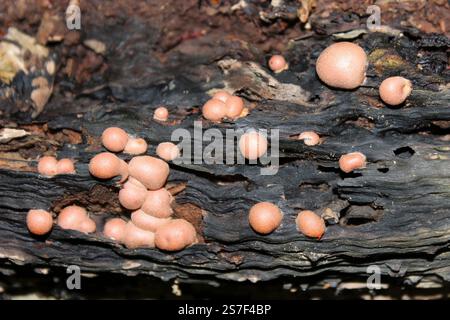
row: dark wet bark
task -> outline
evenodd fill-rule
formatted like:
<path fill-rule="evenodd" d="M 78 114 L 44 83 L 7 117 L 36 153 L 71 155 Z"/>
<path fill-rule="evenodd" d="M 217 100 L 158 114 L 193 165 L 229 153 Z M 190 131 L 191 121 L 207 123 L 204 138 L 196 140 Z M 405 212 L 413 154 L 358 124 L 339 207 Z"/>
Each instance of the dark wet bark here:
<path fill-rule="evenodd" d="M 403 30 L 403 37 L 382 33 L 366 33 L 354 40 L 367 51 L 370 62 L 367 83 L 351 92 L 329 89 L 316 78 L 314 64 L 319 52 L 333 41 L 333 32 L 311 32 L 310 36 L 292 42 L 285 55 L 291 66 L 288 71 L 274 76 L 266 67 L 267 56 L 260 45 L 226 38 L 216 29 L 207 34 L 193 33 L 175 42 L 160 34 L 161 25 L 137 19 L 120 26 L 93 26 L 83 33 L 106 43 L 107 54 L 99 55 L 80 45 L 57 45 L 55 49 L 62 64 L 72 57 L 82 66 L 90 61 L 97 67 L 89 69 L 89 79 L 81 82 L 58 71 L 52 99 L 37 119 L 31 119 L 31 113 L 14 107 L 22 97 L 18 91 L 16 100 L 4 102 L 3 126 L 29 129 L 31 135 L 1 143 L 0 188 L 0 261 L 43 267 L 56 267 L 77 264 L 86 272 L 97 273 L 150 274 L 163 279 L 176 278 L 213 281 L 221 279 L 258 281 L 295 276 L 321 279 L 346 277 L 365 278 L 367 266 L 378 265 L 384 275 L 396 276 L 415 284 L 425 279 L 441 284 L 450 280 L 450 150 L 449 139 L 450 107 L 449 73 L 447 62 L 448 39 L 438 34 L 426 35 L 415 30 Z M 176 215 L 194 222 L 202 242 L 178 253 L 164 253 L 155 249 L 130 250 L 102 238 L 100 233 L 85 235 L 55 227 L 50 236 L 40 239 L 30 236 L 25 225 L 26 212 L 31 208 L 48 208 L 57 213 L 63 206 L 73 203 L 86 206 L 98 222 L 98 230 L 108 217 L 128 214 L 121 209 L 116 198 L 118 190 L 117 181 L 103 182 L 93 179 L 86 170 L 89 159 L 101 149 L 98 137 L 107 126 L 117 126 L 146 139 L 153 155 L 158 143 L 170 140 L 171 132 L 178 127 L 192 131 L 194 121 L 203 121 L 204 128 L 256 128 L 280 130 L 280 166 L 277 176 L 260 176 L 261 165 L 171 165 L 170 186 L 185 186 L 176 196 Z M 214 125 L 201 119 L 199 108 L 208 98 L 208 89 L 228 87 L 246 99 L 251 113 L 238 121 Z M 284 214 L 282 226 L 270 236 L 256 235 L 247 224 L 248 209 L 257 201 L 270 201 L 279 204 Z M 396 108 L 387 107 L 379 100 L 377 88 L 383 79 L 392 75 L 401 75 L 411 79 L 414 89 L 406 104 Z M 36 157 L 45 152 L 76 159 L 77 174 L 44 178 L 33 172 Z M 319 241 L 305 238 L 295 228 L 295 216 L 300 209 L 314 210 L 327 218 L 328 226 L 325 236 Z M 368 157 L 367 168 L 348 174 L 340 172 L 337 162 L 342 153 L 361 151 Z M 290 137 L 306 130 L 315 130 L 325 139 L 320 146 L 308 147 Z M 152 120 L 153 109 L 165 104 L 171 112 L 171 122 L 163 125 Z M 238 13 L 239 19 L 247 20 L 250 13 Z M 86 54 L 96 56 L 86 63 Z M 26 76 L 20 81 L 31 82 Z"/>

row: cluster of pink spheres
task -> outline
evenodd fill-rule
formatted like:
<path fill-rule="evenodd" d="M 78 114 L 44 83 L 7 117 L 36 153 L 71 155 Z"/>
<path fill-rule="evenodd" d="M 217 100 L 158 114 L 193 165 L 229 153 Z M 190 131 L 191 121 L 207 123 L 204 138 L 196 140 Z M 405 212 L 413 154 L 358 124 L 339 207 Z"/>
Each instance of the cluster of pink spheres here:
<path fill-rule="evenodd" d="M 366 52 L 359 46 L 349 42 L 340 42 L 327 47 L 320 55 L 316 64 L 316 72 L 320 79 L 329 86 L 341 89 L 357 89 L 365 80 L 368 62 Z M 250 225 L 254 231 L 260 234 L 270 234 L 280 226 L 282 222 L 283 215 L 278 206 L 269 202 L 261 202 L 254 205 L 250 210 L 248 219 Z M 396 76 L 385 79 L 381 84 L 379 90 L 380 99 L 387 104 L 394 106 L 402 104 L 411 93 L 412 89 L 411 82 L 405 78 Z M 320 239 L 324 234 L 326 227 L 324 219 L 312 211 L 304 210 L 298 213 L 296 220 L 297 230 L 308 237 Z M 360 152 L 352 152 L 339 157 L 339 167 L 345 174 L 366 167 L 366 156 Z M 273 55 L 268 62 L 269 67 L 273 72 L 278 73 L 288 69 L 288 64 L 282 55 Z M 305 145 L 312 146 L 320 144 L 322 139 L 315 131 L 305 131 L 298 135 L 297 139 L 303 141 Z"/>
<path fill-rule="evenodd" d="M 96 222 L 88 216 L 87 212 L 84 208 L 74 205 L 63 208 L 59 214 L 57 219 L 57 223 L 62 229 L 75 230 L 86 234 L 96 232 Z M 53 227 L 53 215 L 47 211 L 39 209 L 31 209 L 27 215 L 27 224 L 29 231 L 33 234 L 41 236 L 50 232 Z"/>
<path fill-rule="evenodd" d="M 169 172 L 169 167 L 165 161 L 171 161 L 180 156 L 180 151 L 176 145 L 170 142 L 163 142 L 157 146 L 157 154 L 162 160 L 149 156 L 136 156 L 128 164 L 113 153 L 105 152 L 98 154 L 90 161 L 89 168 L 91 175 L 101 179 L 109 179 L 120 175 L 123 186 L 119 193 L 119 201 L 124 208 L 132 210 L 130 222 L 119 218 L 112 218 L 105 224 L 103 232 L 106 237 L 124 244 L 129 248 L 152 247 L 170 251 L 180 250 L 197 242 L 196 231 L 187 220 L 171 218 L 173 211 L 171 205 L 173 198 L 169 191 L 164 188 Z M 349 42 L 340 42 L 331 45 L 322 51 L 316 63 L 316 71 L 319 78 L 326 84 L 334 88 L 350 90 L 356 89 L 364 83 L 368 64 L 367 55 L 361 47 Z M 245 115 L 244 102 L 242 98 L 232 95 L 225 91 L 219 91 L 203 105 L 202 112 L 204 118 L 214 122 L 220 122 L 224 119 L 234 120 Z M 283 214 L 278 205 L 268 202 L 260 202 L 251 207 L 248 217 L 249 224 L 254 231 L 263 235 L 271 234 L 282 224 Z M 144 154 L 147 150 L 147 144 L 144 139 L 131 137 L 122 129 L 113 127 L 105 130 L 102 135 L 102 143 L 110 152 L 125 152 L 132 155 Z M 404 103 L 412 90 L 411 81 L 399 76 L 386 78 L 380 85 L 379 94 L 382 101 L 389 105 L 395 106 Z M 89 217 L 85 209 L 77 206 L 70 206 L 63 209 L 58 217 L 58 226 L 86 233 L 96 232 L 95 222 Z M 303 210 L 298 213 L 296 220 L 297 230 L 308 237 L 320 239 L 327 230 L 324 219 L 311 210 Z M 253 160 L 258 159 L 266 153 L 268 146 L 267 137 L 256 131 L 243 134 L 239 141 L 240 152 L 245 158 Z M 27 224 L 31 234 L 44 235 L 51 231 L 53 224 L 52 214 L 44 210 L 30 210 L 27 217 Z M 38 167 L 39 173 L 46 176 L 65 173 L 76 173 L 73 163 L 69 158 L 58 161 L 53 157 L 41 157 Z M 366 156 L 360 152 L 352 152 L 339 157 L 339 167 L 345 174 L 366 167 Z M 282 55 L 273 55 L 267 64 L 273 72 L 278 73 L 288 69 L 288 64 Z M 315 131 L 304 131 L 296 137 L 308 146 L 314 146 L 323 142 Z M 165 107 L 160 107 L 155 110 L 154 119 L 163 122 L 168 121 L 169 113 Z"/>
<path fill-rule="evenodd" d="M 168 120 L 169 116 L 169 112 L 167 108 L 162 106 L 160 107 L 158 107 L 154 112 L 154 114 L 153 119 L 158 121 L 165 122 Z"/>
<path fill-rule="evenodd" d="M 58 160 L 52 156 L 44 156 L 39 159 L 38 164 L 38 173 L 44 176 L 51 177 L 60 174 L 75 174 L 76 172 L 73 160 L 66 158 Z"/>
<path fill-rule="evenodd" d="M 284 215 L 277 205 L 269 202 L 260 202 L 251 207 L 248 218 L 250 225 L 255 232 L 264 235 L 270 234 L 280 226 Z M 324 219 L 312 211 L 308 210 L 304 210 L 299 212 L 296 219 L 297 230 L 308 237 L 320 239 L 323 235 L 326 229 L 325 223 Z"/>
<path fill-rule="evenodd" d="M 131 249 L 146 247 L 156 247 L 162 250 L 171 251 L 180 250 L 197 242 L 197 237 L 195 229 L 186 219 L 172 219 L 173 210 L 171 206 L 173 198 L 169 191 L 164 187 L 169 174 L 169 166 L 164 160 L 145 155 L 139 155 L 147 152 L 147 143 L 141 138 L 130 137 L 122 128 L 111 127 L 104 130 L 101 139 L 103 146 L 111 152 L 102 152 L 93 157 L 89 164 L 89 171 L 95 177 L 101 179 L 110 179 L 120 175 L 122 185 L 118 198 L 121 205 L 132 212 L 129 221 L 121 218 L 114 218 L 107 221 L 104 226 L 103 235 Z M 88 234 L 96 231 L 96 222 L 90 218 L 85 208 L 73 205 L 64 208 L 57 217 L 57 225 L 63 229 L 74 230 Z M 53 216 L 45 210 L 30 210 L 27 216 L 27 225 L 30 232 L 36 235 L 44 235 L 50 232 L 53 226 Z M 167 161 L 172 160 L 179 156 L 179 151 L 177 146 L 171 143 L 162 143 L 158 148 L 157 154 Z M 125 152 L 135 156 L 127 163 L 116 155 L 119 152 Z"/>
<path fill-rule="evenodd" d="M 170 171 L 167 163 L 160 159 L 147 155 L 135 156 L 127 163 L 111 153 L 102 153 L 92 158 L 89 165 L 89 171 L 95 177 L 102 179 L 108 179 L 120 174 L 124 182 L 118 196 L 120 204 L 126 209 L 132 211 L 130 221 L 126 222 L 120 219 L 112 219 L 105 224 L 104 235 L 120 243 L 131 249 L 143 247 L 156 247 L 162 250 L 174 251 L 182 249 L 196 242 L 196 232 L 194 227 L 187 221 L 180 219 L 172 219 L 173 210 L 171 206 L 173 198 L 169 191 L 164 187 Z M 119 128 L 107 128 L 102 135 L 102 144 L 109 150 L 115 152 L 125 151 L 130 144 L 127 133 Z M 178 151 L 178 146 L 171 144 L 159 145 L 159 154 L 163 155 L 166 160 L 174 160 L 180 153 L 171 150 L 174 146 Z M 99 157 L 106 154 L 114 164 L 110 166 L 104 164 L 98 165 Z M 133 148 L 129 153 L 134 155 L 143 153 L 147 151 L 147 146 L 143 152 L 139 152 Z M 133 143 L 139 151 L 143 150 L 140 144 Z M 105 174 L 104 170 L 111 167 L 111 171 Z"/>
<path fill-rule="evenodd" d="M 367 56 L 364 50 L 359 46 L 350 42 L 341 42 L 330 45 L 320 55 L 316 63 L 316 70 L 319 77 L 323 82 L 332 87 L 343 89 L 355 89 L 364 83 L 366 76 L 366 72 L 368 64 Z M 381 84 L 379 88 L 379 94 L 381 99 L 388 105 L 401 105 L 411 93 L 412 89 L 412 85 L 410 81 L 402 77 L 396 76 L 385 79 Z"/>
<path fill-rule="evenodd" d="M 215 122 L 220 122 L 224 119 L 234 120 L 242 116 L 244 112 L 244 103 L 243 99 L 237 96 L 232 95 L 225 91 L 219 91 L 214 94 L 212 98 L 203 105 L 202 112 L 205 119 Z"/>

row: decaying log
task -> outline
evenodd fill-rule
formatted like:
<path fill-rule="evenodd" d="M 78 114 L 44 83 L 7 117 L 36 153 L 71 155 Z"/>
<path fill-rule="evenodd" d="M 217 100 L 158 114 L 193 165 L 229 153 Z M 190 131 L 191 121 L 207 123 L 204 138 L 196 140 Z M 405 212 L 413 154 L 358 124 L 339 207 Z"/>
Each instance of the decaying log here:
<path fill-rule="evenodd" d="M 250 44 L 227 39 L 221 40 L 213 33 L 166 45 L 165 53 L 150 50 L 162 44 L 162 39 L 148 32 L 151 22 L 138 20 L 111 34 L 98 26 L 83 32 L 104 42 L 107 49 L 101 61 L 109 67 L 84 84 L 56 76 L 53 97 L 34 121 L 29 113 L 14 109 L 14 102 L 3 100 L 2 127 L 10 129 L 0 133 L 0 263 L 46 267 L 63 267 L 74 263 L 87 273 L 119 273 L 129 275 L 148 274 L 163 279 L 258 281 L 293 277 L 338 278 L 346 276 L 364 279 L 368 277 L 367 268 L 372 265 L 379 266 L 384 277 L 398 277 L 415 285 L 430 278 L 440 286 L 450 281 L 450 107 L 449 71 L 447 62 L 448 38 L 437 34 L 425 34 L 413 29 L 404 29 L 400 35 L 367 32 L 352 40 L 366 49 L 370 62 L 366 84 L 354 91 L 333 90 L 321 83 L 315 74 L 314 63 L 320 51 L 335 40 L 332 35 L 314 34 L 292 42 L 285 55 L 290 63 L 289 71 L 273 75 L 266 67 L 267 56 Z M 202 121 L 205 129 L 255 128 L 280 130 L 280 161 L 277 175 L 260 175 L 261 165 L 226 165 L 172 164 L 168 186 L 176 190 L 176 216 L 185 218 L 194 224 L 201 239 L 200 243 L 177 253 L 165 253 L 155 249 L 130 250 L 102 237 L 100 232 L 90 236 L 56 227 L 47 238 L 32 237 L 27 230 L 24 218 L 29 208 L 50 208 L 55 215 L 67 204 L 85 205 L 97 222 L 99 231 L 106 218 L 129 215 L 117 202 L 118 180 L 100 181 L 90 176 L 87 167 L 90 158 L 102 149 L 98 137 L 108 126 L 119 126 L 129 132 L 145 138 L 150 145 L 149 154 L 154 154 L 157 143 L 169 141 L 174 128 L 184 128 L 193 133 L 195 121 Z M 212 124 L 202 119 L 199 108 L 209 97 L 207 93 L 219 88 L 228 88 L 245 98 L 250 108 L 249 115 L 234 122 Z M 284 214 L 282 226 L 270 236 L 258 235 L 249 228 L 247 218 L 249 208 L 257 201 L 269 201 L 279 204 Z M 403 75 L 412 81 L 414 90 L 403 107 L 387 107 L 380 102 L 377 89 L 382 80 L 390 75 Z M 44 153 L 76 159 L 77 174 L 43 178 L 36 173 L 36 158 Z M 295 217 L 300 209 L 310 209 L 322 214 L 328 222 L 327 234 L 319 241 L 305 238 L 295 228 Z M 341 154 L 361 150 L 368 158 L 367 168 L 348 174 L 340 172 L 337 162 Z M 321 145 L 309 147 L 292 137 L 306 130 L 315 130 L 325 139 Z M 160 105 L 168 106 L 172 120 L 165 125 L 152 120 L 153 110 Z M 67 62 L 74 52 L 60 47 L 59 60 Z"/>

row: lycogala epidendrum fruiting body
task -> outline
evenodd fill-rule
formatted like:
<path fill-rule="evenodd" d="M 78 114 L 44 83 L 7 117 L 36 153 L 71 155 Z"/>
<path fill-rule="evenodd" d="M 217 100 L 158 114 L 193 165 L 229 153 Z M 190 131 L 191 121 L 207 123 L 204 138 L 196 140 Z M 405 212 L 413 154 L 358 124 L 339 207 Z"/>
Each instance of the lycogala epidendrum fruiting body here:
<path fill-rule="evenodd" d="M 141 208 L 141 210 L 148 214 L 158 218 L 167 218 L 171 216 L 174 210 L 170 207 L 173 200 L 172 196 L 168 190 L 164 188 L 160 188 L 162 189 L 148 191 L 144 202 Z"/>
<path fill-rule="evenodd" d="M 142 138 L 129 138 L 129 139 L 124 149 L 124 153 L 126 153 L 132 155 L 138 155 L 146 153 L 147 151 L 148 146 L 146 141 Z"/>
<path fill-rule="evenodd" d="M 107 152 L 102 153 L 98 154 L 91 159 L 89 165 L 89 172 L 95 177 L 102 179 L 109 179 L 114 177 L 120 174 L 122 165 L 120 159 L 114 154 Z"/>
<path fill-rule="evenodd" d="M 148 231 L 155 232 L 161 227 L 165 225 L 172 220 L 170 219 L 172 218 L 158 218 L 153 216 L 146 213 L 142 210 L 135 210 L 131 215 L 131 221 L 138 227 L 144 230 Z"/>
<path fill-rule="evenodd" d="M 367 56 L 364 50 L 359 46 L 350 42 L 339 42 L 331 45 L 324 50 L 322 52 L 316 62 L 316 73 L 323 82 L 332 87 L 344 89 L 354 89 L 360 86 L 365 81 L 367 65 L 368 65 Z"/>
<path fill-rule="evenodd" d="M 273 72 L 278 73 L 288 69 L 288 65 L 285 59 L 282 55 L 273 55 L 269 60 L 269 64 L 268 62 L 269 67 Z"/>
<path fill-rule="evenodd" d="M 166 161 L 172 161 L 179 157 L 180 155 L 180 151 L 178 147 L 178 146 L 171 142 L 161 142 L 157 147 L 156 152 L 159 157 Z"/>
<path fill-rule="evenodd" d="M 122 206 L 127 209 L 131 210 L 135 210 L 140 208 L 144 202 L 147 195 L 147 190 L 139 187 L 131 183 L 126 182 L 124 186 L 119 192 L 119 201 Z"/>
<path fill-rule="evenodd" d="M 195 229 L 192 224 L 187 221 L 183 219 L 174 219 L 168 223 L 158 229 L 155 234 L 155 243 L 156 247 L 162 250 L 169 251 L 176 251 L 181 250 L 188 246 L 193 244 L 197 241 Z"/>
<path fill-rule="evenodd" d="M 165 107 L 158 107 L 154 112 L 153 119 L 159 121 L 164 122 L 168 120 L 169 116 L 169 112 L 167 108 Z"/>
<path fill-rule="evenodd" d="M 323 235 L 326 229 L 324 220 L 312 211 L 308 210 L 304 210 L 299 213 L 296 219 L 297 229 L 303 234 L 308 237 L 320 239 Z"/>
<path fill-rule="evenodd" d="M 46 234 L 50 232 L 53 226 L 53 220 L 52 215 L 48 212 L 44 210 L 38 209 L 32 209 L 28 212 L 26 220 L 28 229 L 32 234 L 41 236 Z"/>
<path fill-rule="evenodd" d="M 275 205 L 269 202 L 261 202 L 256 204 L 250 209 L 249 216 L 249 223 L 253 230 L 259 233 L 264 234 L 268 234 L 274 231 L 281 223 L 283 215 L 280 209 Z"/>
<path fill-rule="evenodd" d="M 103 144 L 105 148 L 112 152 L 119 152 L 123 151 L 128 141 L 128 135 L 123 129 L 116 127 L 111 127 L 109 128 L 108 128 L 103 131 L 101 139 Z"/>
<path fill-rule="evenodd" d="M 203 105 L 202 109 L 202 113 L 205 119 L 215 122 L 220 122 L 226 115 L 226 107 L 224 102 L 220 100 L 216 99 L 210 99 Z"/>
<path fill-rule="evenodd" d="M 39 159 L 38 166 L 38 173 L 44 176 L 50 177 L 56 175 L 57 173 L 57 164 L 58 162 L 55 157 L 51 156 L 44 156 Z"/>
<path fill-rule="evenodd" d="M 160 159 L 154 157 L 148 156 L 138 156 L 131 159 L 128 166 L 129 175 L 141 182 L 144 186 L 150 190 L 156 190 L 162 188 L 165 184 L 169 174 L 169 168 L 168 164 L 164 161 Z"/>
<path fill-rule="evenodd" d="M 219 91 L 218 91 L 213 95 L 212 99 L 216 99 L 221 101 L 225 103 L 231 95 L 231 94 L 225 91 L 221 90 Z"/>
<path fill-rule="evenodd" d="M 252 131 L 242 135 L 239 141 L 239 146 L 241 154 L 247 159 L 251 160 L 255 160 L 259 158 L 265 154 L 267 150 L 268 146 L 268 142 L 266 137 L 262 133 L 254 131 Z"/>
<path fill-rule="evenodd" d="M 346 173 L 349 173 L 356 169 L 360 169 L 365 167 L 366 165 L 366 159 L 365 155 L 359 152 L 353 152 L 351 153 L 345 154 L 340 157 L 339 161 L 339 165 L 341 170 Z"/>
<path fill-rule="evenodd" d="M 123 242 L 127 248 L 132 249 L 143 248 L 147 247 L 148 248 L 153 248 L 155 245 L 155 233 L 141 229 L 135 226 L 133 222 L 129 221 L 126 225 L 124 235 Z"/>
<path fill-rule="evenodd" d="M 237 118 L 242 114 L 244 107 L 244 102 L 242 98 L 235 96 L 230 96 L 225 103 L 226 113 L 226 117 L 229 119 L 233 120 Z"/>
<path fill-rule="evenodd" d="M 304 131 L 306 132 L 302 132 L 298 137 L 298 140 L 303 140 L 304 144 L 308 146 L 314 146 L 319 144 L 320 142 L 320 136 L 316 133 L 312 131 Z"/>
<path fill-rule="evenodd" d="M 127 223 L 125 220 L 118 218 L 112 218 L 105 223 L 103 231 L 104 236 L 108 238 L 116 241 L 120 243 L 123 241 L 124 236 L 125 232 L 125 228 Z"/>
<path fill-rule="evenodd" d="M 391 77 L 384 80 L 381 84 L 379 89 L 379 93 L 382 100 L 387 104 L 394 106 L 402 104 L 411 93 L 412 91 L 412 86 L 411 81 L 402 77 L 396 76 L 395 77 Z"/>
<path fill-rule="evenodd" d="M 88 216 L 86 211 L 84 208 L 74 205 L 64 208 L 59 214 L 57 220 L 57 224 L 63 229 L 74 230 L 85 233 L 92 233 L 96 231 L 96 225 L 95 221 Z"/>
<path fill-rule="evenodd" d="M 62 159 L 60 159 L 57 163 L 57 174 L 75 174 L 75 168 L 73 160 L 66 158 Z"/>

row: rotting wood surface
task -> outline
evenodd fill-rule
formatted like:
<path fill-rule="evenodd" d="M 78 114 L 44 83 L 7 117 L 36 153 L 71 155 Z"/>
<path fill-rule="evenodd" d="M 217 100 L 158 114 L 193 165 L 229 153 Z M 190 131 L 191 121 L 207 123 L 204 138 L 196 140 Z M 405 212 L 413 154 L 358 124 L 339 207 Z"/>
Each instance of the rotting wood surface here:
<path fill-rule="evenodd" d="M 354 91 L 333 90 L 323 85 L 315 74 L 314 64 L 319 53 L 336 39 L 330 34 L 314 34 L 291 43 L 284 54 L 289 62 L 289 71 L 274 75 L 265 67 L 268 56 L 251 43 L 218 37 L 216 33 L 193 33 L 161 53 L 151 49 L 162 44 L 158 31 L 149 21 L 135 20 L 107 33 L 97 24 L 83 34 L 106 43 L 107 53 L 100 55 L 77 43 L 56 46 L 61 69 L 71 58 L 79 67 L 69 74 L 57 73 L 52 99 L 37 118 L 31 119 L 31 112 L 17 107 L 23 96 L 17 90 L 11 99 L 1 100 L 3 127 L 27 131 L 26 136 L 20 131 L 0 139 L 0 260 L 2 264 L 32 265 L 36 267 L 56 267 L 77 264 L 86 272 L 97 273 L 150 274 L 163 279 L 221 279 L 258 281 L 293 276 L 347 275 L 364 278 L 370 265 L 380 266 L 383 275 L 396 275 L 416 283 L 425 277 L 441 284 L 450 280 L 450 107 L 449 72 L 447 61 L 449 41 L 444 35 L 422 33 L 414 29 L 403 30 L 402 36 L 379 33 L 366 33 L 353 40 L 368 52 L 370 64 L 365 85 Z M 194 222 L 202 242 L 178 253 L 164 253 L 155 249 L 129 250 L 103 238 L 100 233 L 85 235 L 56 227 L 47 239 L 35 239 L 26 230 L 25 217 L 29 208 L 49 208 L 56 214 L 63 206 L 74 203 L 86 206 L 98 223 L 98 230 L 107 218 L 119 215 L 127 216 L 117 202 L 117 181 L 104 182 L 93 179 L 86 168 L 90 158 L 102 149 L 98 137 L 108 126 L 118 126 L 147 140 L 150 154 L 154 154 L 157 144 L 169 140 L 173 129 L 184 128 L 192 132 L 194 121 L 203 121 L 204 128 L 216 128 L 224 132 L 229 128 L 280 129 L 280 166 L 277 176 L 262 176 L 258 165 L 172 165 L 168 186 L 176 188 L 176 215 Z M 212 124 L 201 119 L 200 107 L 208 98 L 208 91 L 225 87 L 247 99 L 250 115 L 235 122 Z M 278 203 L 284 214 L 282 226 L 270 236 L 257 235 L 248 227 L 247 214 L 249 209 L 257 200 Z M 413 82 L 413 93 L 401 108 L 386 107 L 379 101 L 377 89 L 382 80 L 390 75 L 403 75 Z M 325 236 L 319 241 L 305 238 L 295 228 L 295 216 L 300 209 L 311 209 L 324 215 L 329 223 Z M 37 157 L 44 153 L 76 159 L 77 174 L 42 178 L 35 171 Z M 337 161 L 342 153 L 362 151 L 368 158 L 367 168 L 345 176 L 339 171 Z M 325 139 L 320 146 L 309 147 L 291 137 L 305 130 L 315 130 Z M 153 110 L 162 104 L 171 111 L 171 122 L 163 125 L 152 120 Z M 21 74 L 12 85 L 1 87 L 2 92 L 18 89 L 19 83 L 30 84 L 31 78 Z M 89 79 L 80 69 L 89 70 Z"/>

